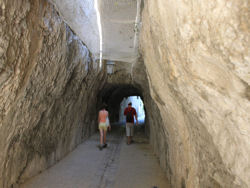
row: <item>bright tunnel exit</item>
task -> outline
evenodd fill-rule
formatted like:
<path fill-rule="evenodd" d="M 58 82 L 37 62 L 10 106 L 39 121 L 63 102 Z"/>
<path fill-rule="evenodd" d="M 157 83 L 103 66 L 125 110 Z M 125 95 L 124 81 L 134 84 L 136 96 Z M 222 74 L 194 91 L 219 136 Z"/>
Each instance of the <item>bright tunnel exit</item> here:
<path fill-rule="evenodd" d="M 132 103 L 132 107 L 136 110 L 139 123 L 139 124 L 143 124 L 145 121 L 145 114 L 144 105 L 142 99 L 141 100 L 140 96 L 129 96 L 131 97 L 124 98 L 120 104 L 119 122 L 120 123 L 125 123 L 126 119 L 126 117 L 124 115 L 124 111 L 126 107 L 127 107 L 130 102 Z"/>

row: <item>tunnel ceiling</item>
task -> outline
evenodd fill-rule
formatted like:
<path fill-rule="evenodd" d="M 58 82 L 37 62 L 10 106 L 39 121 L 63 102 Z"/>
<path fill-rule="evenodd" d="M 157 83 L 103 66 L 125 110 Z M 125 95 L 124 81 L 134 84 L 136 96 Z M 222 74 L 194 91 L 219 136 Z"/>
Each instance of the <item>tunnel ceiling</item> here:
<path fill-rule="evenodd" d="M 100 39 L 102 42 L 103 59 L 110 60 L 128 62 L 132 62 L 136 60 L 138 52 L 137 51 L 137 27 L 139 18 L 140 6 L 140 0 L 117 0 L 74 0 L 76 1 L 68 0 L 50 0 L 56 7 L 58 11 L 66 22 L 74 31 L 88 47 L 90 51 L 94 54 L 97 59 L 100 57 Z M 100 19 L 101 25 L 101 29 L 99 29 L 98 24 L 98 16 Z M 98 6 L 100 17 L 96 10 L 97 4 Z"/>
<path fill-rule="evenodd" d="M 99 94 L 102 99 L 103 102 L 108 103 L 113 102 L 111 103 L 120 105 L 120 103 L 123 99 L 124 97 L 135 96 L 139 96 L 143 99 L 141 91 L 137 88 L 131 85 L 121 84 L 122 85 L 111 84 L 109 85 L 107 85 Z"/>

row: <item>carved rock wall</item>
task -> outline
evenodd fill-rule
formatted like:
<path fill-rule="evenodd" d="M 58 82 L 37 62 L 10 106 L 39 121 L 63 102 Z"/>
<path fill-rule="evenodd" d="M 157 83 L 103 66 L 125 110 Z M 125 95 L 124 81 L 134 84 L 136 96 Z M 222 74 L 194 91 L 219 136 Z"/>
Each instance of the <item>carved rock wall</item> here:
<path fill-rule="evenodd" d="M 198 1 L 176 0 L 145 0 L 142 21 L 143 25 L 140 38 L 141 51 L 143 59 L 133 64 L 122 63 L 117 66 L 115 75 L 105 77 L 105 71 L 98 70 L 98 65 L 93 61 L 87 48 L 62 20 L 51 4 L 42 0 L 1 0 L 0 6 L 0 187 L 10 187 L 40 172 L 58 161 L 96 130 L 96 112 L 102 89 L 105 96 L 118 87 L 122 88 L 113 94 L 114 98 L 135 94 L 142 96 L 146 107 L 147 119 L 146 128 L 155 151 L 173 187 L 249 187 L 250 167 L 250 118 L 249 35 L 249 0 Z"/>
<path fill-rule="evenodd" d="M 140 45 L 148 77 L 151 96 L 160 110 L 158 114 L 162 117 L 163 127 L 156 125 L 150 127 L 150 136 L 156 152 L 159 156 L 161 164 L 165 169 L 173 187 L 250 187 L 250 180 L 250 125 L 250 92 L 250 80 L 249 73 L 250 69 L 249 38 L 250 27 L 249 22 L 249 0 L 231 0 L 213 1 L 159 0 L 149 1 L 145 1 L 142 20 L 143 24 L 140 39 Z"/>
<path fill-rule="evenodd" d="M 72 150 L 92 133 L 96 131 L 96 100 L 99 86 L 105 80 L 103 72 L 97 69 L 98 65 L 93 61 L 87 48 L 74 34 L 58 15 L 53 6 L 46 1 L 42 0 L 4 0 L 0 2 L 0 152 L 0 187 L 6 188 L 16 184 L 36 174 L 55 163 Z"/>

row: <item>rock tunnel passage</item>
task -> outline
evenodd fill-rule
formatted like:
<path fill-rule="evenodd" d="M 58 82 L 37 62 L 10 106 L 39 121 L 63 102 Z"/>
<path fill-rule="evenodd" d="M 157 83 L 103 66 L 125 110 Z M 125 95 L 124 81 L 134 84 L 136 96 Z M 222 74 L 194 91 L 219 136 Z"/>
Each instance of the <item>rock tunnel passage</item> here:
<path fill-rule="evenodd" d="M 146 113 L 145 132 L 150 144 L 171 187 L 201 188 L 205 187 L 250 188 L 250 107 L 249 18 L 249 0 L 206 0 L 202 1 L 144 0 L 24 0 L 0 0 L 0 7 L 0 188 L 15 187 L 51 167 L 70 154 L 78 146 L 82 146 L 96 131 L 97 109 L 104 100 L 111 106 L 111 119 L 115 121 L 118 117 L 117 111 L 123 94 L 140 96 L 144 102 Z"/>
<path fill-rule="evenodd" d="M 20 186 L 22 188 L 53 188 L 58 187 L 63 188 L 67 188 L 71 187 L 78 188 L 86 187 L 91 188 L 110 188 L 115 187 L 124 188 L 131 187 L 142 188 L 155 186 L 159 188 L 168 188 L 169 186 L 164 173 L 160 167 L 157 160 L 150 147 L 148 141 L 140 127 L 137 126 L 135 138 L 134 136 L 135 143 L 128 146 L 124 135 L 124 129 L 118 126 L 112 126 L 112 130 L 108 135 L 108 147 L 101 151 L 97 148 L 99 140 L 99 135 L 95 134 L 82 144 L 78 146 L 75 150 L 54 166 L 28 181 Z"/>
<path fill-rule="evenodd" d="M 121 104 L 125 97 L 126 98 L 127 98 L 131 96 L 137 96 L 143 99 L 142 92 L 140 88 L 136 87 L 131 84 L 113 84 L 109 83 L 104 86 L 104 87 L 99 93 L 98 97 L 99 99 L 99 104 L 107 104 L 107 110 L 109 111 L 110 119 L 113 122 L 119 122 L 120 117 L 121 105 Z"/>

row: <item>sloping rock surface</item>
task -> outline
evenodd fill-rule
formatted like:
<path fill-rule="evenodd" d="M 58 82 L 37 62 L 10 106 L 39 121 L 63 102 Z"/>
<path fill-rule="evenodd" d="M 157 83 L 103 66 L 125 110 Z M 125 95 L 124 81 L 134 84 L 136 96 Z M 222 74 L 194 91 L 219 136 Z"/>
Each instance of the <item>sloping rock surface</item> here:
<path fill-rule="evenodd" d="M 156 153 L 159 155 L 161 164 L 166 170 L 173 187 L 250 187 L 250 181 L 250 113 L 250 100 L 249 96 L 250 80 L 249 74 L 250 68 L 249 55 L 249 1 L 245 0 L 235 1 L 188 1 L 156 0 L 154 1 L 145 1 L 145 5 L 142 20 L 143 25 L 140 39 L 141 49 L 149 80 L 151 96 L 157 104 L 164 123 L 163 130 L 159 133 L 154 131 L 150 131 Z M 166 138 L 168 138 L 168 153 L 164 152 Z"/>
<path fill-rule="evenodd" d="M 98 65 L 93 61 L 87 48 L 62 20 L 58 15 L 53 6 L 47 2 L 42 0 L 24 0 L 20 1 L 12 0 L 2 0 L 0 4 L 0 100 L 0 187 L 9 187 L 34 175 L 55 163 L 72 150 L 92 133 L 96 131 L 96 94 L 99 87 L 103 80 L 103 74 L 97 69 Z"/>

